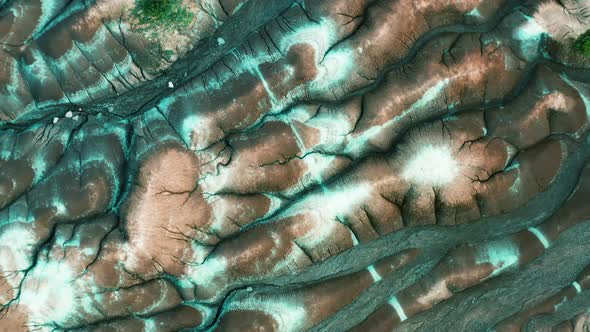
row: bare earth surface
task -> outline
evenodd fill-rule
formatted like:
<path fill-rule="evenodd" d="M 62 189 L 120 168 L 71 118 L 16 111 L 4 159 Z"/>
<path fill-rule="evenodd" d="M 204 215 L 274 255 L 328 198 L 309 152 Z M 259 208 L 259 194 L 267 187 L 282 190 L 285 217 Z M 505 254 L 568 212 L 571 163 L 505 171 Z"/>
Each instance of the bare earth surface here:
<path fill-rule="evenodd" d="M 133 0 L 0 0 L 0 331 L 590 331 L 590 58 L 575 50 L 574 41 L 590 28 L 589 0 L 299 0 L 212 0 L 184 1 L 193 19 L 182 29 L 134 29 L 130 11 Z"/>

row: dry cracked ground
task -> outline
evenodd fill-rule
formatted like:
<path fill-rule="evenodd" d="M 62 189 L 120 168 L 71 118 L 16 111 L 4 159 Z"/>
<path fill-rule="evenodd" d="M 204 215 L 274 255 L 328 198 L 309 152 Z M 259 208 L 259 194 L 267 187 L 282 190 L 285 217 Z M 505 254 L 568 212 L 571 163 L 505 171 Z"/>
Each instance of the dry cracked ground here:
<path fill-rule="evenodd" d="M 0 331 L 576 331 L 590 330 L 590 58 L 575 50 L 575 40 L 590 28 L 590 2 L 586 0 L 511 1 L 507 0 L 215 0 L 184 1 L 192 19 L 186 27 L 138 29 L 130 12 L 134 0 L 0 0 Z"/>

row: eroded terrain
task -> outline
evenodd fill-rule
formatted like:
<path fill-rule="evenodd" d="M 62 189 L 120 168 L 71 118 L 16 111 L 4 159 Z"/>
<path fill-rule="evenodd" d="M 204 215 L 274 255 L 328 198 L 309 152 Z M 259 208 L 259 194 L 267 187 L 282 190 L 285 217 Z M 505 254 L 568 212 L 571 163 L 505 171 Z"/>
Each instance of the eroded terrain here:
<path fill-rule="evenodd" d="M 188 26 L 171 31 L 136 29 L 130 11 L 135 4 L 130 0 L 0 0 L 0 331 L 589 331 L 590 323 L 590 58 L 575 49 L 575 40 L 590 28 L 590 2 L 582 0 L 511 1 L 507 0 L 215 0 L 183 1 L 192 16 Z"/>

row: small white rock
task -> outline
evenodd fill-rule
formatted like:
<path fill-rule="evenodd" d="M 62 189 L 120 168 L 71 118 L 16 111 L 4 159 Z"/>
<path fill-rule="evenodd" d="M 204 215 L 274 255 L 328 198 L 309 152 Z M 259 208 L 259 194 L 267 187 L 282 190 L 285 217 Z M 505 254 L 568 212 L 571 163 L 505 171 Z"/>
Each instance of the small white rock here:
<path fill-rule="evenodd" d="M 218 39 L 217 37 L 217 44 L 220 46 L 225 44 L 225 40 L 223 38 L 219 37 Z"/>
<path fill-rule="evenodd" d="M 248 292 L 252 292 L 253 290 L 253 288 L 251 287 L 247 287 L 246 290 Z"/>
<path fill-rule="evenodd" d="M 77 115 L 73 117 L 73 120 L 76 121 L 78 120 L 79 116 Z"/>
<path fill-rule="evenodd" d="M 174 86 L 173 82 L 169 81 L 171 82 L 168 82 L 168 87 L 170 88 L 174 88 Z"/>
<path fill-rule="evenodd" d="M 58 117 L 54 117 L 53 120 L 53 124 L 56 124 L 59 120 L 59 118 Z"/>
<path fill-rule="evenodd" d="M 68 118 L 72 118 L 73 114 L 73 113 L 72 111 L 68 111 L 67 113 L 66 111 L 65 117 Z"/>

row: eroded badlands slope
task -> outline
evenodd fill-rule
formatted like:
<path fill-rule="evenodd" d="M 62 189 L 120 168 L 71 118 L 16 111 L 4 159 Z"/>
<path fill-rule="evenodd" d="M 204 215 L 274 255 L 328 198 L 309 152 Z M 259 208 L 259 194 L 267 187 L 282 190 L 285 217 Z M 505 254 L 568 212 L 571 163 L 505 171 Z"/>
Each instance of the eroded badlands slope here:
<path fill-rule="evenodd" d="M 587 331 L 590 324 L 590 59 L 574 49 L 575 40 L 590 28 L 590 3 L 585 1 L 431 0 L 301 0 L 185 1 L 194 18 L 187 27 L 154 35 L 133 28 L 129 10 L 134 1 L 95 0 L 0 0 L 0 331 L 171 331 L 184 330 L 233 331 Z"/>

